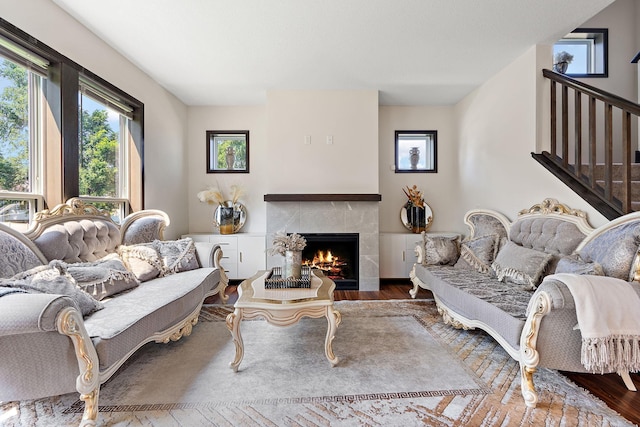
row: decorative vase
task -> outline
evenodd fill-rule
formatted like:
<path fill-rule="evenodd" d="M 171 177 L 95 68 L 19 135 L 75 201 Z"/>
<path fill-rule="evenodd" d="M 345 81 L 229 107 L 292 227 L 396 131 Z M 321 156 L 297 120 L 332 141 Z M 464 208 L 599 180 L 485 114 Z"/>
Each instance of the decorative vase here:
<path fill-rule="evenodd" d="M 302 277 L 301 269 L 302 265 L 302 251 L 294 251 L 286 250 L 284 256 L 282 271 L 282 277 L 285 278 L 301 279 Z"/>
<path fill-rule="evenodd" d="M 426 218 L 425 211 L 424 207 L 418 206 L 411 204 L 410 211 L 409 209 L 410 215 L 410 223 L 412 227 L 412 232 L 416 233 L 420 233 L 426 230 Z"/>
<path fill-rule="evenodd" d="M 232 170 L 234 166 L 235 160 L 235 152 L 233 148 L 234 147 L 227 147 L 226 152 L 225 161 L 226 159 L 227 168 L 228 170 Z"/>
<path fill-rule="evenodd" d="M 563 74 L 566 73 L 569 63 L 565 61 L 564 61 L 554 64 L 555 71 L 556 71 Z"/>
<path fill-rule="evenodd" d="M 234 217 L 234 207 L 219 206 L 219 211 L 219 218 L 218 216 L 220 234 L 232 234 L 235 232 Z"/>
<path fill-rule="evenodd" d="M 417 169 L 418 161 L 419 163 L 420 152 L 418 147 L 412 147 L 409 152 L 410 154 L 410 161 L 411 169 Z"/>

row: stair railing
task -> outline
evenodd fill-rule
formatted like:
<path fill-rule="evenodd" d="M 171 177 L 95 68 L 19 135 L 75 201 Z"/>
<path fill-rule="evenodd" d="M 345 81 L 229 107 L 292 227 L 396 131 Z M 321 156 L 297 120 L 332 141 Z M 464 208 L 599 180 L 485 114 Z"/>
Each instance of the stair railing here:
<path fill-rule="evenodd" d="M 640 105 L 561 74 L 545 69 L 542 74 L 551 81 L 551 128 L 550 151 L 541 154 L 546 160 L 533 155 L 550 170 L 558 175 L 553 169 L 560 169 L 559 173 L 566 174 L 563 180 L 586 199 L 597 197 L 605 207 L 603 214 L 611 219 L 632 211 L 631 171 L 632 157 L 636 151 L 632 151 L 633 120 L 637 121 L 640 116 Z M 621 187 L 614 192 L 614 165 L 622 170 L 616 173 L 616 186 Z M 596 176 L 596 167 L 604 169 L 600 177 Z M 585 187 L 580 191 L 574 189 L 575 184 Z M 584 191 L 590 192 L 589 197 L 585 197 Z M 551 167 L 545 163 L 552 162 Z"/>

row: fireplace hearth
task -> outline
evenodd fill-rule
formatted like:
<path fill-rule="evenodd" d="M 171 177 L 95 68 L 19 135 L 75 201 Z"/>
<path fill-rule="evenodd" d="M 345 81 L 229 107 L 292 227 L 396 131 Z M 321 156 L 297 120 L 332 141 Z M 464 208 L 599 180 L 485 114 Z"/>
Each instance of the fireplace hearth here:
<path fill-rule="evenodd" d="M 337 290 L 355 290 L 359 289 L 358 280 L 359 237 L 358 233 L 300 233 L 307 241 L 307 245 L 303 251 L 302 258 L 303 265 L 308 265 L 312 268 L 323 270 L 323 274 L 335 282 Z"/>

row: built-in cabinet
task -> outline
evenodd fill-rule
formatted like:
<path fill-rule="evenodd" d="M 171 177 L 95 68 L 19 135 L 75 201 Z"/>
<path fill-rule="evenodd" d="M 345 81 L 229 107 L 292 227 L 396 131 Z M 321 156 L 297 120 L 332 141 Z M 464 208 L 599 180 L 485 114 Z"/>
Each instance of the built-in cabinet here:
<path fill-rule="evenodd" d="M 422 240 L 421 234 L 407 233 L 381 233 L 379 250 L 380 252 L 380 278 L 409 278 L 409 274 L 416 260 L 415 249 L 416 243 Z"/>
<path fill-rule="evenodd" d="M 415 251 L 416 244 L 423 239 L 421 234 L 407 233 L 380 233 L 380 278 L 409 278 L 409 274 L 417 258 Z M 449 232 L 435 232 L 426 234 L 437 236 L 438 235 L 451 237 L 460 235 L 459 233 Z"/>
<path fill-rule="evenodd" d="M 257 233 L 239 233 L 226 235 L 218 234 L 198 234 L 189 234 L 182 237 L 191 237 L 194 241 L 207 242 L 220 245 L 223 252 L 221 263 L 229 279 L 236 280 L 240 280 L 252 277 L 257 271 L 266 269 L 266 235 Z"/>

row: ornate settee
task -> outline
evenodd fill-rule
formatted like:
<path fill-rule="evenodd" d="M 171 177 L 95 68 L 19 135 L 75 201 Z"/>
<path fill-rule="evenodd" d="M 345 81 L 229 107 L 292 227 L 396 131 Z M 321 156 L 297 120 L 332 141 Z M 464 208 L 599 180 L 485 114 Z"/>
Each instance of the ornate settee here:
<path fill-rule="evenodd" d="M 587 222 L 585 213 L 570 209 L 551 198 L 520 212 L 514 223 L 498 212 L 487 210 L 471 210 L 464 219 L 471 232 L 462 242 L 452 239 L 423 236 L 423 242 L 416 247 L 418 259 L 410 275 L 415 287 L 409 292 L 414 299 L 419 287 L 431 290 L 444 322 L 458 328 L 470 329 L 479 328 L 487 332 L 520 364 L 522 393 L 527 406 L 536 406 L 538 399 L 533 380 L 536 368 L 541 367 L 573 372 L 595 372 L 586 368 L 581 358 L 584 341 L 579 327 L 574 296 L 563 279 L 580 275 L 583 280 L 598 276 L 601 281 L 620 279 L 630 285 L 633 298 L 640 294 L 638 279 L 638 251 L 640 244 L 640 213 L 628 214 L 594 230 Z M 598 373 L 618 372 L 630 390 L 635 390 L 628 371 L 599 366 Z"/>
<path fill-rule="evenodd" d="M 96 425 L 99 389 L 137 349 L 149 342 L 168 343 L 190 334 L 205 298 L 217 294 L 226 302 L 225 289 L 229 281 L 219 263 L 222 253 L 220 247 L 205 243 L 195 243 L 188 239 L 163 241 L 163 231 L 170 221 L 165 213 L 155 210 L 145 210 L 130 214 L 119 227 L 108 216 L 76 199 L 38 214 L 28 231 L 22 234 L 0 223 L 0 401 L 15 401 L 78 392 L 85 405 L 82 425 Z"/>

